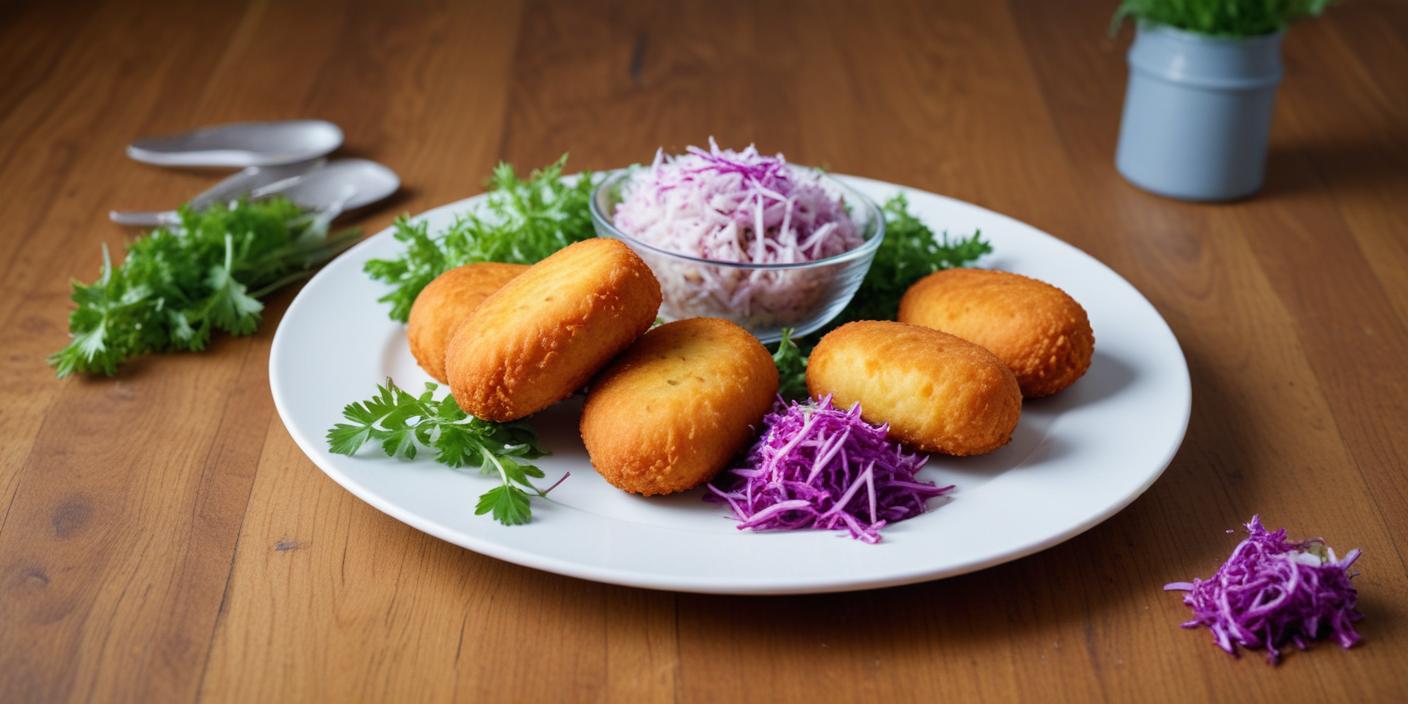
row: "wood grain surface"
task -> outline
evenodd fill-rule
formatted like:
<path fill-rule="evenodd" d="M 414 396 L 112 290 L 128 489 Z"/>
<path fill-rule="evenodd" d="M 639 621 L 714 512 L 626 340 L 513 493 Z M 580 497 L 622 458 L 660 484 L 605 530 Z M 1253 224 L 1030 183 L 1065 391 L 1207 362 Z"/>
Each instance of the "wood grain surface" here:
<path fill-rule="evenodd" d="M 1289 32 L 1265 190 L 1246 202 L 1210 206 L 1169 201 L 1131 188 L 1113 169 L 1129 32 L 1108 35 L 1112 1 L 910 2 L 248 2 L 9 2 L 0 7 L 0 507 L 0 701 L 977 701 L 1408 701 L 1408 214 L 1408 5 L 1352 0 Z M 207 353 L 147 357 L 112 379 L 56 379 L 43 358 L 65 343 L 68 281 L 96 275 L 100 242 L 117 248 L 132 234 L 106 222 L 107 209 L 168 207 L 207 187 L 215 175 L 140 166 L 122 155 L 130 139 L 216 122 L 320 116 L 343 126 L 349 152 L 391 165 L 407 185 L 395 202 L 358 218 L 368 233 L 411 213 L 477 193 L 496 160 L 535 167 L 569 150 L 576 168 L 608 168 L 709 138 L 785 152 L 791 159 L 952 195 L 1023 219 L 1092 253 L 1137 285 L 1166 317 L 1188 354 L 1195 405 L 1186 443 L 1160 482 L 1121 514 L 1065 544 L 1017 562 L 941 582 L 857 594 L 748 598 L 661 593 L 594 584 L 505 564 L 430 538 L 377 512 L 331 482 L 300 453 L 274 413 L 266 373 L 271 335 L 294 290 L 274 295 L 258 335 L 219 339 Z M 1211 645 L 1208 633 L 1178 630 L 1187 610 L 1160 585 L 1212 572 L 1237 538 L 1222 533 L 1259 512 L 1271 524 L 1360 549 L 1363 646 L 1349 652 L 1325 643 L 1272 669 L 1256 653 L 1234 660 Z"/>

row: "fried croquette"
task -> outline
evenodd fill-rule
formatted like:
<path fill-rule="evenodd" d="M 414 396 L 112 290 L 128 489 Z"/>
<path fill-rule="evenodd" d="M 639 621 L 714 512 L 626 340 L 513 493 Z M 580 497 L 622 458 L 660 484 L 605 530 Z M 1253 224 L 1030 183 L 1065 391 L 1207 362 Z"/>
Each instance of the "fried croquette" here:
<path fill-rule="evenodd" d="M 913 284 L 901 300 L 898 321 L 941 330 L 987 348 L 1012 369 L 1026 398 L 1049 396 L 1071 385 L 1088 370 L 1093 356 L 1094 336 L 1084 307 L 1059 288 L 1035 279 L 1013 273 L 975 269 L 952 269 L 934 273 Z"/>
<path fill-rule="evenodd" d="M 645 334 L 591 383 L 579 427 L 592 464 L 606 481 L 627 492 L 645 495 L 668 494 L 691 489 L 712 479 L 751 438 L 753 430 L 773 403 L 780 377 L 768 351 L 749 332 L 731 322 L 712 318 L 693 318 L 665 324 Z"/>
<path fill-rule="evenodd" d="M 845 408 L 859 401 L 863 418 L 872 423 L 889 423 L 892 436 L 918 450 L 956 455 L 972 455 L 990 452 L 1007 443 L 1020 417 L 1022 397 L 1014 374 L 988 350 L 949 334 L 926 328 L 894 322 L 864 321 L 846 324 L 821 338 L 809 359 L 806 378 L 810 395 L 819 398 L 831 393 L 834 405 Z"/>
<path fill-rule="evenodd" d="M 446 384 L 445 357 L 450 341 L 458 327 L 480 303 L 510 280 L 528 269 L 529 265 L 485 262 L 465 265 L 444 272 L 425 287 L 417 297 L 409 314 L 407 334 L 410 349 L 418 365 L 434 378 Z"/>
<path fill-rule="evenodd" d="M 484 300 L 457 330 L 446 353 L 447 376 L 454 398 L 465 412 L 490 421 L 503 422 L 526 417 L 566 397 L 584 385 L 589 378 L 648 329 L 655 320 L 661 301 L 660 285 L 646 264 L 621 241 L 596 237 L 570 245 L 539 262 Z"/>

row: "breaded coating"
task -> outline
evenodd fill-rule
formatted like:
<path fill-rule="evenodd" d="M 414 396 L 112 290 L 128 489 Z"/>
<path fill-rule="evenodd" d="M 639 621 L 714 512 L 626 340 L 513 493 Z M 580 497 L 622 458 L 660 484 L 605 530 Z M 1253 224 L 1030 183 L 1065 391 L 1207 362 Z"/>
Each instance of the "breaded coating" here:
<path fill-rule="evenodd" d="M 626 245 L 615 239 L 594 238 L 570 245 L 532 266 L 485 300 L 457 330 L 446 353 L 447 378 L 456 401 L 468 413 L 489 421 L 504 422 L 526 417 L 571 394 L 653 324 L 662 299 L 659 284 L 646 264 Z"/>
<path fill-rule="evenodd" d="M 649 331 L 592 382 L 579 427 L 593 466 L 609 483 L 628 492 L 646 495 L 666 494 L 687 490 L 711 480 L 743 448 L 772 404 L 779 385 L 779 375 L 770 355 L 754 336 L 731 322 L 712 318 L 693 318 L 670 323 Z"/>
<path fill-rule="evenodd" d="M 419 366 L 441 383 L 447 383 L 445 364 L 446 351 L 455 331 L 480 303 L 510 280 L 528 269 L 529 265 L 486 262 L 465 265 L 444 272 L 425 287 L 417 297 L 409 314 L 407 334 L 410 349 Z"/>
<path fill-rule="evenodd" d="M 901 300 L 898 317 L 899 321 L 944 331 L 987 348 L 1012 369 L 1026 398 L 1049 396 L 1071 385 L 1087 371 L 1093 357 L 1094 337 L 1085 309 L 1061 289 L 1036 279 L 1007 272 L 975 269 L 953 269 L 934 273 L 913 284 Z"/>
<path fill-rule="evenodd" d="M 1007 443 L 1020 417 L 1022 397 L 1013 373 L 989 351 L 959 338 L 935 330 L 894 322 L 864 321 L 845 324 L 820 339 L 808 362 L 807 383 L 810 394 L 817 399 L 831 393 L 835 406 L 846 408 L 860 401 L 862 418 L 874 424 L 889 423 L 891 436 L 918 450 L 956 455 L 972 455 L 990 452 Z"/>

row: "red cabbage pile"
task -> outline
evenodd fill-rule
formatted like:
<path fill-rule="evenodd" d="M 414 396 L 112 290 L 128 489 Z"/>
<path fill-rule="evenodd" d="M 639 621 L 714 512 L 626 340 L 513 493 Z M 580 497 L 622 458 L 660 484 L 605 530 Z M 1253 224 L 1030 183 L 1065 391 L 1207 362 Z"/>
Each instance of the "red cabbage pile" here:
<path fill-rule="evenodd" d="M 863 239 L 839 195 L 829 193 L 816 173 L 791 167 L 782 155 L 762 156 L 753 145 L 741 151 L 721 149 L 711 137 L 708 151 L 691 145 L 684 154 L 668 158 L 660 150 L 651 168 L 636 174 L 625 186 L 612 221 L 620 230 L 647 243 L 674 252 L 705 259 L 758 264 L 799 263 L 836 255 L 862 245 Z"/>
<path fill-rule="evenodd" d="M 883 526 L 926 512 L 928 500 L 949 493 L 954 486 L 939 487 L 914 476 L 928 460 L 926 455 L 907 452 L 897 443 L 888 440 L 888 426 L 874 426 L 861 419 L 859 403 L 844 411 L 833 406 L 829 395 L 819 401 L 785 404 L 780 400 L 763 420 L 765 431 L 746 456 L 746 467 L 729 470 L 711 486 L 709 500 L 728 504 L 739 521 L 739 530 L 786 530 L 809 529 L 846 530 L 854 538 L 872 544 L 880 542 Z"/>
<path fill-rule="evenodd" d="M 1272 665 L 1280 659 L 1279 648 L 1290 642 L 1303 651 L 1311 641 L 1330 635 L 1347 649 L 1361 640 L 1353 625 L 1363 617 L 1356 608 L 1357 593 L 1350 581 L 1355 574 L 1348 571 L 1361 552 L 1353 549 L 1341 561 L 1321 538 L 1295 543 L 1287 542 L 1285 530 L 1267 531 L 1255 515 L 1246 526 L 1249 536 L 1239 544 L 1211 579 L 1166 584 L 1165 590 L 1187 592 L 1182 600 L 1194 611 L 1194 618 L 1182 624 L 1184 628 L 1209 627 L 1218 646 L 1236 656 L 1238 645 L 1250 649 L 1266 648 Z"/>
<path fill-rule="evenodd" d="M 682 155 L 667 157 L 659 151 L 652 167 L 634 172 L 624 185 L 612 221 L 621 232 L 653 248 L 690 257 L 686 260 L 637 248 L 660 281 L 664 298 L 660 314 L 665 318 L 722 317 L 752 328 L 797 327 L 812 319 L 834 297 L 844 270 L 836 267 L 802 268 L 757 268 L 715 265 L 696 260 L 762 265 L 791 265 L 828 258 L 860 247 L 865 241 L 860 224 L 852 216 L 840 192 L 813 170 L 790 166 L 781 155 L 764 156 L 753 145 L 741 151 L 722 149 L 711 138 L 709 150 L 691 147 Z"/>

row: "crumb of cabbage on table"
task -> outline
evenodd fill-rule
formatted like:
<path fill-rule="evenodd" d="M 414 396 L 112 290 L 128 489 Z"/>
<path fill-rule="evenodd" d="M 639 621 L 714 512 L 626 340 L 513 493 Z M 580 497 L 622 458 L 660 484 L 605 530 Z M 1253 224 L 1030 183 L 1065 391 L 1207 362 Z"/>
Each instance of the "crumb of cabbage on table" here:
<path fill-rule="evenodd" d="M 1181 626 L 1188 628 L 1208 627 L 1216 645 L 1236 657 L 1239 646 L 1250 649 L 1266 649 L 1269 664 L 1279 663 L 1282 647 L 1289 643 L 1305 651 L 1311 642 L 1329 637 L 1348 650 L 1362 640 L 1353 624 L 1363 618 L 1357 607 L 1357 593 L 1350 580 L 1358 574 L 1349 570 L 1360 555 L 1359 549 L 1352 550 L 1341 560 L 1323 539 L 1317 538 L 1299 542 L 1288 542 L 1285 529 L 1266 531 L 1257 514 L 1245 526 L 1248 534 L 1211 578 L 1166 584 L 1164 590 L 1185 592 L 1183 599 L 1195 616 Z"/>

